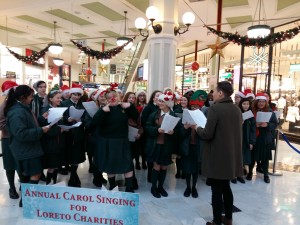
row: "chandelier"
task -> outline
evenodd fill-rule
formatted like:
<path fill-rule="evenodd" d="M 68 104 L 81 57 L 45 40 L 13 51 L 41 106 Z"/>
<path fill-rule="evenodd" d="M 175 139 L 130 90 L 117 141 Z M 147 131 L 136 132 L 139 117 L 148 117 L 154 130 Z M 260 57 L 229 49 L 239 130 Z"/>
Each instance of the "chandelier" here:
<path fill-rule="evenodd" d="M 120 46 L 124 45 L 126 43 L 130 40 L 132 39 L 128 37 L 126 37 L 127 20 L 127 11 L 124 11 L 125 16 L 124 19 L 124 36 L 117 38 L 117 45 Z M 125 50 L 129 50 L 133 45 L 133 43 L 132 40 L 129 44 L 128 42 L 128 45 L 124 47 Z"/>
<path fill-rule="evenodd" d="M 58 22 L 54 21 L 54 37 L 53 42 L 49 44 L 49 49 L 50 53 L 57 55 L 61 53 L 63 50 L 63 49 L 62 45 L 57 42 L 56 39 L 56 23 Z"/>

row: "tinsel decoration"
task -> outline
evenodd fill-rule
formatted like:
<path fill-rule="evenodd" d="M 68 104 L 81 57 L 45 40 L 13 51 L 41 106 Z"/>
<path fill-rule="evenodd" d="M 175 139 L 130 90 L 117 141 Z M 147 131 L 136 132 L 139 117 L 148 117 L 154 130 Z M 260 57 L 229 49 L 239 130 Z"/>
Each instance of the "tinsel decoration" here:
<path fill-rule="evenodd" d="M 242 36 L 237 33 L 233 34 L 233 33 L 218 31 L 213 28 L 206 26 L 206 28 L 214 34 L 227 40 L 239 45 L 243 45 L 248 47 L 251 46 L 255 46 L 259 48 L 268 46 L 283 42 L 289 40 L 293 38 L 299 33 L 300 27 L 300 26 L 298 26 L 288 30 L 274 33 L 267 36 L 263 38 L 262 37 L 256 38 L 250 38 L 246 35 Z"/>
<path fill-rule="evenodd" d="M 23 56 L 11 50 L 7 47 L 7 49 L 13 56 L 19 60 L 20 60 L 26 63 L 32 63 L 37 61 L 41 58 L 44 57 L 44 56 L 48 50 L 49 46 L 49 44 L 47 47 L 43 49 L 39 52 L 35 52 L 35 53 L 29 56 Z"/>
<path fill-rule="evenodd" d="M 91 56 L 93 59 L 95 58 L 99 60 L 100 59 L 110 59 L 122 51 L 124 48 L 126 46 L 132 41 L 136 38 L 134 37 L 133 37 L 126 43 L 121 46 L 119 46 L 115 48 L 105 51 L 101 52 L 101 51 L 94 50 L 88 47 L 82 46 L 82 45 L 78 43 L 73 40 L 70 41 L 76 46 L 76 47 L 82 51 L 87 55 Z"/>

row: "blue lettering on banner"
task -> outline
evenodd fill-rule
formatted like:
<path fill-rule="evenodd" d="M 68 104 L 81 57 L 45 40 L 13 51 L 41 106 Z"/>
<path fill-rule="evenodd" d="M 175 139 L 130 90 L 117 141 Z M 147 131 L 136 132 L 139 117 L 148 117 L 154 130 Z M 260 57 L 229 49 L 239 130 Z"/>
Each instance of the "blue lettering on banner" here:
<path fill-rule="evenodd" d="M 138 225 L 139 201 L 139 195 L 134 193 L 108 191 L 96 189 L 76 188 L 55 186 L 28 184 L 22 184 L 22 190 L 23 212 L 24 217 L 32 219 L 52 220 L 52 221 L 73 223 L 80 224 L 91 224 L 120 225 Z"/>

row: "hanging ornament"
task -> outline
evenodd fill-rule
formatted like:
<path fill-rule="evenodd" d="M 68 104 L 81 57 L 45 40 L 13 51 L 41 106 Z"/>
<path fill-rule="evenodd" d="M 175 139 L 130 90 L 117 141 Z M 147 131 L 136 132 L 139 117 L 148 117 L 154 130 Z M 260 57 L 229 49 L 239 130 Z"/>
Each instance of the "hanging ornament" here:
<path fill-rule="evenodd" d="M 199 68 L 200 67 L 198 62 L 193 62 L 191 66 L 191 68 L 193 71 L 197 71 Z"/>
<path fill-rule="evenodd" d="M 91 75 L 92 74 L 92 70 L 89 68 L 87 68 L 85 72 L 87 76 L 88 75 Z"/>
<path fill-rule="evenodd" d="M 218 37 L 215 44 L 213 45 L 208 45 L 208 47 L 212 49 L 211 55 L 210 59 L 214 57 L 217 54 L 219 54 L 223 59 L 224 57 L 222 49 L 226 47 L 229 43 L 221 43 L 220 38 Z"/>

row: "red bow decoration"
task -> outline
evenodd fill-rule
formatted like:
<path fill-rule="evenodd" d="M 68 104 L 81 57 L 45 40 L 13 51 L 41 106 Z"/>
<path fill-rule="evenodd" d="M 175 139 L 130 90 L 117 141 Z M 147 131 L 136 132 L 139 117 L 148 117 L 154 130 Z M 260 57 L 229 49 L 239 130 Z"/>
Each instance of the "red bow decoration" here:
<path fill-rule="evenodd" d="M 111 91 L 116 89 L 118 86 L 118 84 L 116 83 L 111 83 L 110 86 L 109 90 L 111 90 Z"/>

